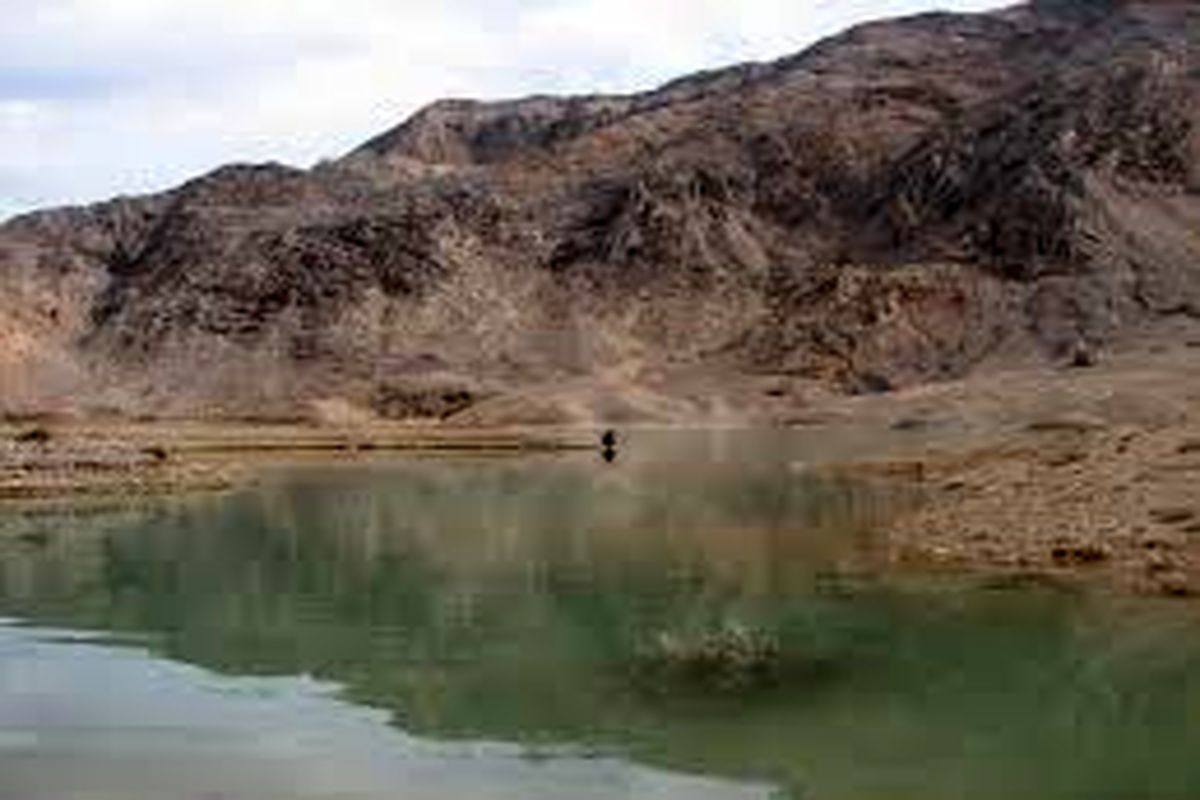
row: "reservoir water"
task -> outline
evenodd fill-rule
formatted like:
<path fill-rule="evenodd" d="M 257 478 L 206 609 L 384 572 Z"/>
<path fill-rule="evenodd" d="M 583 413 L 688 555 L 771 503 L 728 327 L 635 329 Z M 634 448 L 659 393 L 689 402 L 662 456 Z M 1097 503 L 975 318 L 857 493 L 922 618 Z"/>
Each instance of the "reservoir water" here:
<path fill-rule="evenodd" d="M 771 433 L 647 436 L 610 464 L 592 454 L 470 459 L 420 458 L 272 469 L 256 484 L 226 495 L 30 511 L 0 510 L 0 800 L 195 800 L 567 798 L 828 798 L 832 800 L 998 798 L 1185 798 L 1200 792 L 1200 614 L 1189 604 L 1102 600 L 1037 586 L 915 585 L 876 574 L 871 526 L 911 499 L 876 488 L 812 477 L 803 467 L 810 444 Z"/>

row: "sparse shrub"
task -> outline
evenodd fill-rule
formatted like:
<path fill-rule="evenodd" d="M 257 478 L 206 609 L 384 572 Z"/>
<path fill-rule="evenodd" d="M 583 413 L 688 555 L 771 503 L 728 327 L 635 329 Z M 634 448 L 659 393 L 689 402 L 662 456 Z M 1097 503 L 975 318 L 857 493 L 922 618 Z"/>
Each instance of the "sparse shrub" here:
<path fill-rule="evenodd" d="M 479 399 L 469 389 L 453 386 L 440 387 L 434 386 L 401 386 L 385 384 L 377 387 L 371 401 L 372 410 L 384 419 L 446 419 L 470 407 Z"/>

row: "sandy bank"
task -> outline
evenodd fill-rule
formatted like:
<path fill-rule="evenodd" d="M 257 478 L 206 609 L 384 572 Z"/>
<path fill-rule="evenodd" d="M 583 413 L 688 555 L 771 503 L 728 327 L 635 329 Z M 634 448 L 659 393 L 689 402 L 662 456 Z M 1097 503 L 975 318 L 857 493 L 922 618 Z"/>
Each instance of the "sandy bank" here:
<path fill-rule="evenodd" d="M 61 421 L 0 424 L 0 500 L 27 500 L 79 495 L 121 495 L 224 489 L 252 478 L 254 466 L 264 460 L 313 455 L 335 456 L 382 452 L 518 453 L 577 448 L 592 445 L 562 433 L 485 430 L 451 430 L 392 425 L 365 425 L 335 428 L 298 425 L 262 425 L 186 421 L 145 423 Z"/>
<path fill-rule="evenodd" d="M 914 455 L 841 466 L 838 471 L 902 481 L 924 490 L 926 503 L 894 519 L 881 533 L 880 556 L 886 569 L 977 574 L 996 581 L 1035 580 L 1169 596 L 1200 596 L 1200 351 L 1193 347 L 1162 345 L 1142 351 L 1118 353 L 1097 369 L 1019 371 L 861 402 L 854 418 L 928 440 Z M 956 423 L 955 436 L 937 437 L 935 426 Z"/>

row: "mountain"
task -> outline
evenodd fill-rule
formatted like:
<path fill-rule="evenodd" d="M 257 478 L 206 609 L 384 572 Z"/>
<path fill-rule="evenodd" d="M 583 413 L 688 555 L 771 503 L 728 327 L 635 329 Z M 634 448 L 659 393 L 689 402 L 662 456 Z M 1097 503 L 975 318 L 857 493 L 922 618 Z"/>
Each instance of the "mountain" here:
<path fill-rule="evenodd" d="M 1200 3 L 1044 1 L 983 15 L 932 14 L 860 26 L 790 58 L 695 75 L 640 95 L 438 102 L 345 156 L 305 171 L 272 164 L 227 166 L 163 194 L 25 215 L 0 227 L 0 403 L 10 408 L 61 407 L 146 414 L 293 415 L 329 403 L 386 417 L 443 417 L 472 422 L 658 417 L 784 402 L 807 386 L 870 392 L 960 376 L 1007 359 L 1059 359 L 1083 343 L 1096 347 L 1200 320 Z"/>

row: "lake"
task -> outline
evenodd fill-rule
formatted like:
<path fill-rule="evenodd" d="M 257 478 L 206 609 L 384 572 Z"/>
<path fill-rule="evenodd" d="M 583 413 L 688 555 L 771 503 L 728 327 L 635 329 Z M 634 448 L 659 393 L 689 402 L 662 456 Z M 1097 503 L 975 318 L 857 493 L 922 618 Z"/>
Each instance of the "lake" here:
<path fill-rule="evenodd" d="M 871 528 L 913 498 L 893 490 L 813 477 L 804 467 L 824 445 L 796 434 L 727 432 L 637 435 L 612 465 L 591 453 L 493 458 L 411 458 L 271 468 L 255 486 L 220 495 L 30 512 L 0 511 L 0 800 L 269 799 L 677 798 L 720 799 L 1180 798 L 1200 795 L 1200 613 L 1190 604 L 1094 598 L 1045 587 L 900 582 L 875 572 Z"/>

